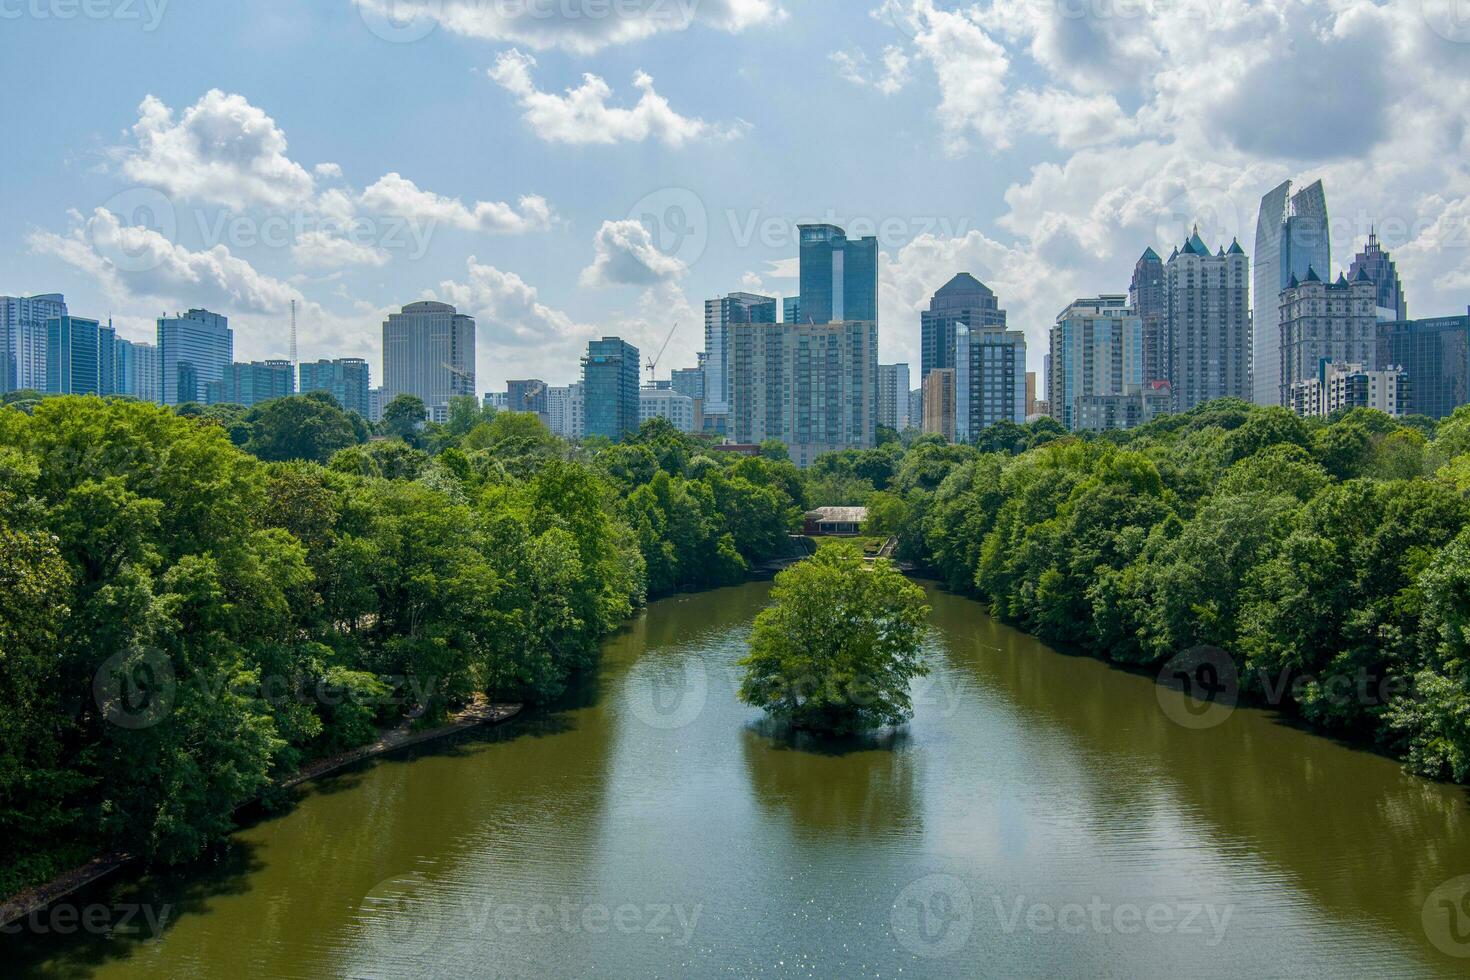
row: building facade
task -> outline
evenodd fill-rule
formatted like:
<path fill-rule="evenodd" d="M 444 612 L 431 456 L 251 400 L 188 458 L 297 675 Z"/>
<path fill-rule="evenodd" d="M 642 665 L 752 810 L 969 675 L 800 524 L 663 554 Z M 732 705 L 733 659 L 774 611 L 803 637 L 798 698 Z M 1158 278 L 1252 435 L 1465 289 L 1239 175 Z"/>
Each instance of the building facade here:
<path fill-rule="evenodd" d="M 1374 370 L 1359 364 L 1335 363 L 1323 359 L 1315 377 L 1294 383 L 1288 393 L 1288 406 L 1297 414 L 1304 417 L 1325 417 L 1336 411 L 1359 407 L 1379 410 L 1393 416 L 1402 416 L 1409 400 L 1411 383 L 1405 372 L 1396 367 Z"/>
<path fill-rule="evenodd" d="M 1470 403 L 1470 311 L 1465 315 L 1380 323 L 1377 328 L 1377 354 L 1374 365 L 1395 365 L 1402 369 L 1409 381 L 1405 413 L 1423 415 L 1433 419 L 1441 419 L 1452 413 L 1457 406 Z"/>
<path fill-rule="evenodd" d="M 42 294 L 28 297 L 0 296 L 0 393 L 28 389 L 43 392 L 47 390 L 47 353 L 46 348 L 49 320 L 66 316 L 68 312 L 63 294 Z"/>
<path fill-rule="evenodd" d="M 776 321 L 776 298 L 751 293 L 737 292 L 705 302 L 705 345 L 703 365 L 704 375 L 704 411 L 708 416 L 728 417 L 731 397 L 730 385 L 731 329 L 735 324 L 765 323 L 773 325 Z"/>
<path fill-rule="evenodd" d="M 229 328 L 227 317 L 202 309 L 190 309 L 186 314 L 160 318 L 157 322 L 157 342 L 160 364 L 160 385 L 164 404 L 171 405 L 203 401 L 207 383 L 221 380 L 227 366 L 233 363 L 233 331 Z"/>
<path fill-rule="evenodd" d="M 1263 196 L 1259 210 L 1254 254 L 1253 319 L 1258 328 L 1252 332 L 1250 362 L 1252 369 L 1251 398 L 1257 405 L 1281 404 L 1281 366 L 1280 331 L 1270 328 L 1279 322 L 1279 297 L 1294 275 L 1300 282 L 1312 267 L 1327 275 L 1331 267 L 1329 227 L 1325 191 L 1320 180 L 1293 194 L 1291 181 L 1285 181 Z"/>
<path fill-rule="evenodd" d="M 383 400 L 385 406 L 402 393 L 422 398 L 431 420 L 444 421 L 450 398 L 460 396 L 475 397 L 476 324 L 473 317 L 458 313 L 452 305 L 431 301 L 421 301 L 404 306 L 399 313 L 390 314 L 383 324 Z"/>
<path fill-rule="evenodd" d="M 1310 267 L 1304 280 L 1292 279 L 1280 294 L 1279 330 L 1280 368 L 1279 391 L 1273 404 L 1291 404 L 1293 385 L 1318 378 L 1321 362 L 1374 366 L 1376 360 L 1377 318 L 1375 314 L 1376 287 L 1361 267 L 1356 279 L 1350 282 L 1341 274 L 1336 282 L 1326 283 Z"/>
<path fill-rule="evenodd" d="M 956 366 L 954 370 L 954 440 L 960 442 L 972 442 L 985 428 L 1004 420 L 1024 425 L 1027 414 L 1026 342 L 1024 332 L 1018 330 L 988 329 L 973 330 L 961 326 L 956 337 Z"/>
<path fill-rule="evenodd" d="M 821 325 L 831 322 L 878 322 L 878 251 L 876 238 L 871 236 L 850 241 L 842 228 L 828 224 L 799 225 L 799 293 L 797 315 L 800 323 Z"/>
<path fill-rule="evenodd" d="M 910 377 L 909 366 L 905 364 L 879 364 L 877 424 L 901 432 L 910 426 L 908 396 L 910 389 Z"/>
<path fill-rule="evenodd" d="M 1383 250 L 1376 237 L 1376 232 L 1371 231 L 1363 250 L 1355 256 L 1346 276 L 1351 282 L 1364 277 L 1373 282 L 1375 289 L 1375 314 L 1378 321 L 1399 322 L 1408 320 L 1406 297 L 1395 265 L 1389 253 Z"/>
<path fill-rule="evenodd" d="M 1167 378 L 1172 387 L 1175 409 L 1182 412 L 1216 398 L 1231 397 L 1252 400 L 1252 342 L 1249 261 L 1238 241 L 1212 255 L 1195 230 L 1165 265 L 1166 343 L 1169 366 Z M 1279 345 L 1272 362 L 1279 363 Z"/>
<path fill-rule="evenodd" d="M 823 452 L 853 448 L 869 448 L 874 446 L 878 398 L 877 325 L 871 321 L 849 321 L 816 324 L 736 325 L 732 333 L 732 401 L 728 432 L 737 444 L 757 444 L 771 438 L 785 443 L 795 464 L 804 468 Z"/>
<path fill-rule="evenodd" d="M 1048 399 L 1051 415 L 1067 429 L 1074 430 L 1078 425 L 1077 400 L 1083 396 L 1125 394 L 1132 387 L 1143 385 L 1143 336 L 1141 320 L 1124 295 L 1102 295 L 1097 297 L 1077 299 L 1059 314 L 1050 334 L 1050 349 L 1047 363 Z"/>
<path fill-rule="evenodd" d="M 696 400 L 671 389 L 644 388 L 640 390 L 640 423 L 656 418 L 666 419 L 676 428 L 683 432 L 690 433 L 698 431 L 698 420 L 696 408 Z"/>
<path fill-rule="evenodd" d="M 113 394 L 103 388 L 103 364 L 114 359 L 111 328 L 102 328 L 97 320 L 67 315 L 49 319 L 46 325 L 46 393 L 65 395 L 92 395 Z M 113 371 L 110 365 L 106 372 L 110 380 Z"/>
<path fill-rule="evenodd" d="M 961 327 L 977 330 L 989 328 L 1006 328 L 1006 311 L 1000 309 L 994 292 L 969 273 L 959 273 L 938 290 L 931 299 L 929 309 L 921 312 L 921 359 L 920 384 L 935 369 L 955 367 L 955 352 L 957 332 Z"/>
<path fill-rule="evenodd" d="M 369 366 L 365 360 L 358 358 L 336 358 L 302 363 L 299 367 L 299 391 L 304 394 L 313 391 L 327 391 L 339 402 L 346 411 L 355 412 L 365 419 L 371 419 L 370 393 L 371 389 Z"/>
<path fill-rule="evenodd" d="M 1150 381 L 1141 386 L 1130 385 L 1125 392 L 1117 394 L 1097 394 L 1081 396 L 1077 401 L 1076 411 L 1077 431 L 1098 432 L 1115 429 L 1128 429 L 1143 425 L 1172 410 L 1172 394 L 1167 381 Z"/>
<path fill-rule="evenodd" d="M 128 396 L 144 402 L 160 403 L 162 397 L 160 387 L 161 372 L 157 346 L 116 338 L 114 342 L 115 365 L 114 374 L 117 394 Z"/>
<path fill-rule="evenodd" d="M 582 438 L 583 406 L 581 396 L 581 385 L 579 381 L 567 386 L 552 386 L 547 389 L 547 425 L 554 434 L 570 441 Z"/>
<path fill-rule="evenodd" d="M 548 412 L 548 387 L 545 381 L 537 379 L 507 381 L 506 406 L 510 411 L 534 413 L 546 419 Z"/>
<path fill-rule="evenodd" d="M 639 349 L 615 336 L 589 342 L 587 352 L 582 361 L 583 413 L 584 417 L 583 430 L 585 436 L 601 436 L 616 441 L 637 430 L 640 422 L 639 375 Z"/>
<path fill-rule="evenodd" d="M 922 383 L 923 401 L 923 433 L 941 435 L 946 441 L 954 442 L 956 433 L 955 418 L 956 397 L 955 388 L 955 368 L 932 369 Z"/>
<path fill-rule="evenodd" d="M 1135 265 L 1129 289 L 1129 305 L 1135 309 L 1141 321 L 1143 330 L 1143 374 L 1145 381 L 1163 380 L 1168 377 L 1169 361 L 1167 347 L 1167 308 L 1165 292 L 1165 272 L 1163 260 L 1152 247 L 1148 247 Z"/>
<path fill-rule="evenodd" d="M 226 367 L 220 380 L 206 383 L 205 388 L 205 404 L 236 404 L 248 407 L 277 398 L 285 397 L 295 393 L 294 367 L 289 360 L 273 359 L 274 360 L 232 363 Z"/>

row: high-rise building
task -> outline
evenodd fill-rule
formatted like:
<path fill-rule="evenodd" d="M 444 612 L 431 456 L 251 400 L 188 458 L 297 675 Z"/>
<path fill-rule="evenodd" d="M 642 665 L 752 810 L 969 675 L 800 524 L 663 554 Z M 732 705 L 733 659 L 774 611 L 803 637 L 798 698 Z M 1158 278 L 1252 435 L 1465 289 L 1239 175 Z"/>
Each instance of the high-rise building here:
<path fill-rule="evenodd" d="M 1320 179 L 1292 195 L 1290 181 L 1285 181 L 1263 196 L 1259 210 L 1254 258 L 1255 268 L 1252 294 L 1254 330 L 1251 336 L 1251 400 L 1258 404 L 1281 404 L 1281 367 L 1280 332 L 1274 328 L 1279 322 L 1279 297 L 1294 275 L 1300 282 L 1311 267 L 1326 275 L 1331 268 L 1329 228 L 1325 193 Z M 1179 399 L 1177 378 L 1175 382 L 1177 404 Z"/>
<path fill-rule="evenodd" d="M 782 322 L 790 324 L 800 322 L 800 307 L 799 296 L 783 297 L 782 310 Z"/>
<path fill-rule="evenodd" d="M 97 320 L 67 315 L 49 319 L 46 325 L 46 392 L 50 394 L 75 395 L 104 395 L 101 374 L 104 355 L 101 340 L 102 328 Z M 110 360 L 113 355 L 111 342 L 106 345 L 105 357 Z M 112 337 L 108 329 L 108 341 Z"/>
<path fill-rule="evenodd" d="M 432 421 L 446 420 L 450 397 L 475 395 L 475 369 L 476 327 L 474 317 L 456 312 L 455 307 L 441 302 L 421 301 L 404 306 L 400 312 L 391 314 L 383 323 L 384 407 L 400 394 L 414 395 L 422 399 Z"/>
<path fill-rule="evenodd" d="M 584 411 L 584 432 L 586 436 L 602 436 L 615 441 L 637 430 L 640 424 L 639 379 L 639 349 L 615 336 L 589 341 L 587 353 L 582 360 Z"/>
<path fill-rule="evenodd" d="M 236 404 L 248 407 L 277 398 L 285 397 L 295 393 L 295 382 L 293 366 L 289 360 L 273 359 L 273 360 L 232 363 L 226 367 L 220 380 L 205 383 L 205 404 Z"/>
<path fill-rule="evenodd" d="M 909 427 L 923 432 L 923 401 L 924 393 L 922 387 L 912 389 L 908 394 L 909 414 Z"/>
<path fill-rule="evenodd" d="M 1374 366 L 1376 360 L 1377 324 L 1375 313 L 1376 286 L 1361 267 L 1352 283 L 1341 274 L 1336 282 L 1324 283 L 1315 269 L 1309 269 L 1304 280 L 1292 279 L 1281 293 L 1279 321 L 1281 360 L 1280 392 L 1274 404 L 1290 405 L 1293 385 L 1319 378 L 1321 362 Z"/>
<path fill-rule="evenodd" d="M 0 392 L 29 389 L 43 392 L 47 390 L 47 324 L 51 319 L 64 317 L 69 312 L 62 294 L 41 294 L 27 297 L 0 296 Z"/>
<path fill-rule="evenodd" d="M 1036 372 L 1026 372 L 1026 415 L 1028 418 L 1037 414 L 1036 408 L 1037 398 L 1037 376 Z"/>
<path fill-rule="evenodd" d="M 874 445 L 878 396 L 877 324 L 870 320 L 776 325 L 736 324 L 732 331 L 732 403 L 728 430 L 736 443 L 756 444 L 771 438 L 785 443 L 795 464 L 805 467 L 823 452 L 852 448 L 869 448 Z"/>
<path fill-rule="evenodd" d="M 1376 366 L 1394 365 L 1400 367 L 1408 377 L 1409 385 L 1404 414 L 1416 414 L 1439 420 L 1452 413 L 1456 407 L 1470 402 L 1470 311 L 1465 315 L 1380 323 L 1377 328 L 1377 347 Z"/>
<path fill-rule="evenodd" d="M 366 420 L 371 417 L 370 396 L 370 372 L 368 363 L 360 358 L 338 358 L 334 359 L 321 359 L 314 362 L 304 362 L 299 365 L 299 390 L 303 394 L 313 391 L 327 391 L 342 405 L 344 410 L 356 413 Z"/>
<path fill-rule="evenodd" d="M 1007 327 L 1006 311 L 1000 309 L 994 292 L 969 273 L 959 273 L 933 295 L 928 311 L 921 311 L 921 383 L 933 369 L 954 367 L 957 330 L 962 326 L 975 330 Z"/>
<path fill-rule="evenodd" d="M 808 325 L 843 321 L 876 323 L 878 319 L 878 250 L 876 238 L 871 236 L 849 241 L 843 228 L 828 224 L 799 225 L 799 321 Z"/>
<path fill-rule="evenodd" d="M 670 389 L 702 401 L 706 396 L 706 374 L 703 367 L 676 369 L 671 372 Z"/>
<path fill-rule="evenodd" d="M 1128 385 L 1124 393 L 1082 395 L 1076 400 L 1075 413 L 1077 431 L 1100 431 L 1134 428 L 1170 412 L 1172 408 L 1172 394 L 1167 381 L 1151 381 L 1141 385 Z"/>
<path fill-rule="evenodd" d="M 233 362 L 233 332 L 228 326 L 228 317 L 202 309 L 191 309 L 185 314 L 159 318 L 157 322 L 157 343 L 159 354 L 163 404 L 172 405 L 203 401 L 207 383 L 221 380 L 227 366 Z"/>
<path fill-rule="evenodd" d="M 690 433 L 697 431 L 696 399 L 675 391 L 671 388 L 645 388 L 640 390 L 640 423 L 656 418 L 664 418 L 680 431 Z"/>
<path fill-rule="evenodd" d="M 114 363 L 115 393 L 131 397 L 140 401 L 157 403 L 161 401 L 159 360 L 157 346 L 117 338 L 114 342 Z"/>
<path fill-rule="evenodd" d="M 1026 339 L 1023 331 L 992 328 L 972 329 L 962 326 L 957 330 L 954 376 L 954 441 L 971 443 L 985 429 L 1003 420 L 1024 424 L 1027 412 Z"/>
<path fill-rule="evenodd" d="M 743 292 L 737 292 L 705 302 L 705 358 L 703 364 L 705 376 L 704 413 L 711 416 L 728 416 L 731 396 L 730 385 L 730 333 L 733 325 L 757 323 L 776 324 L 776 298 Z"/>
<path fill-rule="evenodd" d="M 548 387 L 545 381 L 537 379 L 507 381 L 507 406 L 510 411 L 533 413 L 539 415 L 545 420 L 548 413 Z"/>
<path fill-rule="evenodd" d="M 1181 248 L 1176 248 L 1165 267 L 1168 369 L 1176 410 L 1182 412 L 1215 398 L 1230 397 L 1252 399 L 1251 362 L 1252 329 L 1251 325 L 1249 261 L 1238 241 L 1212 255 L 1195 230 Z M 1280 353 L 1278 340 L 1272 359 L 1279 371 Z"/>
<path fill-rule="evenodd" d="M 583 434 L 583 407 L 580 395 L 582 388 L 579 382 L 566 386 L 550 386 L 546 392 L 547 411 L 546 418 L 548 427 L 556 435 L 569 440 L 580 439 Z"/>
<path fill-rule="evenodd" d="M 1143 367 L 1145 381 L 1167 379 L 1169 362 L 1166 348 L 1167 334 L 1167 307 L 1165 295 L 1165 272 L 1162 258 L 1149 246 L 1135 265 L 1129 291 L 1129 304 L 1137 311 L 1143 326 Z"/>
<path fill-rule="evenodd" d="M 910 426 L 909 411 L 910 371 L 907 363 L 880 365 L 878 369 L 878 399 L 877 424 L 901 432 Z"/>
<path fill-rule="evenodd" d="M 1126 394 L 1130 386 L 1142 386 L 1143 338 L 1141 320 L 1124 295 L 1102 295 L 1097 297 L 1077 299 L 1059 314 L 1050 334 L 1050 349 L 1047 372 L 1051 415 L 1070 431 L 1078 427 L 1078 398 L 1089 395 Z"/>
<path fill-rule="evenodd" d="M 1348 272 L 1348 279 L 1353 282 L 1364 276 L 1375 284 L 1376 318 L 1381 321 L 1395 322 L 1408 320 L 1406 299 L 1396 267 L 1389 253 L 1383 250 L 1377 239 L 1375 231 L 1371 231 L 1364 249 L 1355 256 Z"/>
<path fill-rule="evenodd" d="M 1410 381 L 1402 370 L 1393 366 L 1380 370 L 1372 370 L 1361 364 L 1335 363 L 1324 359 L 1319 365 L 1317 375 L 1311 379 L 1295 382 L 1288 393 L 1287 404 L 1297 414 L 1304 417 L 1325 417 L 1338 410 L 1360 407 L 1379 410 L 1393 416 L 1402 416 L 1410 391 Z"/>
<path fill-rule="evenodd" d="M 955 369 L 950 367 L 932 369 L 921 385 L 923 396 L 923 433 L 936 434 L 953 443 L 955 436 Z"/>
<path fill-rule="evenodd" d="M 386 402 L 383 396 L 383 387 L 370 388 L 368 394 L 368 413 L 366 417 L 368 421 L 375 424 L 382 421 Z"/>

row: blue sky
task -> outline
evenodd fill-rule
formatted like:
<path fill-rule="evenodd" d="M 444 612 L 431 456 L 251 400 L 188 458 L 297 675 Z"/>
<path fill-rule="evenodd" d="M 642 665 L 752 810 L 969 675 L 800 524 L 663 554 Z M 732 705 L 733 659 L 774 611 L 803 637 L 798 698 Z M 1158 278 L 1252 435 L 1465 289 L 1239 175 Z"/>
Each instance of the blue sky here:
<path fill-rule="evenodd" d="M 970 271 L 994 287 L 1039 367 L 1053 316 L 1075 296 L 1125 290 L 1133 261 L 1147 244 L 1166 254 L 1194 221 L 1211 244 L 1253 243 L 1256 201 L 1276 181 L 1324 178 L 1333 219 L 1335 265 L 1344 267 L 1373 225 L 1398 259 L 1413 316 L 1463 312 L 1470 298 L 1470 13 L 1459 0 L 1004 0 L 973 4 L 896 0 L 395 0 L 250 0 L 0 0 L 0 126 L 7 135 L 0 174 L 0 293 L 65 292 L 74 313 L 116 319 L 125 335 L 147 340 L 157 314 L 198 304 L 230 314 L 241 359 L 284 354 L 290 300 L 299 303 L 302 358 L 360 353 L 377 362 L 382 314 L 425 295 L 447 300 L 479 318 L 479 387 L 488 391 L 512 376 L 571 381 L 587 337 L 617 333 L 648 350 L 679 325 L 659 372 L 690 364 L 702 343 L 702 300 L 737 288 L 792 293 L 796 222 L 828 219 L 881 237 L 881 357 L 917 364 L 918 310 L 954 272 Z"/>

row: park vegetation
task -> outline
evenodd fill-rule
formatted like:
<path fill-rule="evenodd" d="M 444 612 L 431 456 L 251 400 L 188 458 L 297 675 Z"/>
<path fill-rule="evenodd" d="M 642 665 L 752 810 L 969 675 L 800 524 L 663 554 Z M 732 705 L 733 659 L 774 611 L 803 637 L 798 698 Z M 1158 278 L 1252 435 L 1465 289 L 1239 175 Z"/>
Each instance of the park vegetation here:
<path fill-rule="evenodd" d="M 474 699 L 554 702 L 594 662 L 599 642 L 652 596 L 744 580 L 750 567 L 785 553 L 805 500 L 801 477 L 788 461 L 729 457 L 655 419 L 624 442 L 568 445 L 531 415 L 487 412 L 471 399 L 457 399 L 445 424 L 427 423 L 417 398 L 395 400 L 378 432 L 326 395 L 312 394 L 253 406 L 163 406 L 87 397 L 12 399 L 0 411 L 0 897 L 99 854 L 119 850 L 165 864 L 190 860 L 231 828 L 233 812 L 309 761 L 372 741 L 383 727 L 432 724 Z"/>
<path fill-rule="evenodd" d="M 898 536 L 898 557 L 929 568 L 950 588 L 984 599 L 996 615 L 1047 641 L 1152 672 L 1184 652 L 1214 646 L 1234 660 L 1241 698 L 1275 706 L 1324 731 L 1373 745 L 1422 775 L 1466 783 L 1470 774 L 1470 406 L 1438 423 L 1355 408 L 1321 421 L 1223 399 L 1127 432 L 1072 437 L 1049 419 L 1025 426 L 1003 423 L 986 430 L 977 445 L 951 445 L 912 433 L 871 450 L 825 456 L 811 469 L 813 502 L 868 506 L 870 533 Z"/>
<path fill-rule="evenodd" d="M 822 734 L 847 735 L 904 723 L 912 714 L 910 681 L 929 672 L 920 654 L 929 612 L 923 589 L 908 580 L 886 559 L 868 563 L 854 547 L 838 545 L 825 547 L 776 576 L 769 605 L 755 620 L 739 698 L 794 728 Z"/>

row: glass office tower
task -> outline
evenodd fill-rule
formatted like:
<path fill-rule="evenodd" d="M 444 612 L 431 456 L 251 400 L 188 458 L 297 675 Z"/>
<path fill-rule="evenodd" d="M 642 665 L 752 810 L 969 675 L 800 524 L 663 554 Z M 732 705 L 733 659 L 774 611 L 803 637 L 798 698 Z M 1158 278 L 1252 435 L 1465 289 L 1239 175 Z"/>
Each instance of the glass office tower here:
<path fill-rule="evenodd" d="M 877 271 L 877 239 L 870 236 L 854 241 L 849 241 L 844 230 L 833 225 L 799 225 L 799 276 L 800 292 L 797 311 L 802 323 L 821 324 L 839 321 L 878 321 Z"/>
<path fill-rule="evenodd" d="M 1263 196 L 1259 212 L 1254 260 L 1252 332 L 1252 399 L 1256 404 L 1271 405 L 1281 404 L 1282 370 L 1280 320 L 1280 295 L 1294 276 L 1303 281 L 1311 268 L 1326 276 L 1331 268 L 1328 217 L 1323 186 L 1320 180 L 1292 195 L 1290 181 L 1284 182 Z"/>

